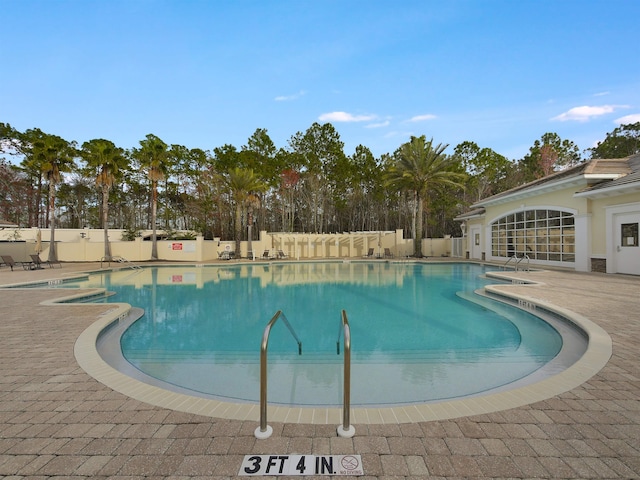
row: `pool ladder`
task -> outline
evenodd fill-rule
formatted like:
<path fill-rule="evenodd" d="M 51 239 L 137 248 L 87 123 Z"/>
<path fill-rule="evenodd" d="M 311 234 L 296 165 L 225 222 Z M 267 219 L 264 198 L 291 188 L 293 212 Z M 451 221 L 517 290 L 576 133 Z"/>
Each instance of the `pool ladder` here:
<path fill-rule="evenodd" d="M 528 271 L 530 270 L 529 266 L 530 258 L 527 254 L 525 254 L 521 257 L 519 259 L 515 253 L 512 257 L 509 257 L 507 261 L 502 266 L 503 270 L 506 270 L 508 264 L 513 260 L 514 262 L 514 271 L 518 271 L 519 266 L 522 261 L 526 260 L 526 265 L 525 270 Z"/>
<path fill-rule="evenodd" d="M 261 344 L 260 361 L 260 424 L 256 429 L 254 433 L 255 437 L 259 439 L 265 439 L 270 437 L 273 432 L 273 428 L 267 424 L 267 356 L 268 342 L 271 329 L 280 318 L 285 324 L 296 341 L 298 346 L 298 354 L 302 355 L 302 343 L 284 314 L 279 309 L 268 323 L 264 330 Z M 350 423 L 350 356 L 351 348 L 350 329 L 347 316 L 346 311 L 342 310 L 341 319 L 341 326 L 338 337 L 337 344 L 337 353 L 340 354 L 340 338 L 344 335 L 344 374 L 343 403 L 343 422 L 337 429 L 338 436 L 349 438 L 355 434 L 355 429 Z"/>
<path fill-rule="evenodd" d="M 528 255 L 524 253 L 523 257 L 519 258 L 516 264 L 516 272 L 518 269 L 518 267 L 522 261 L 526 260 L 526 265 L 525 269 L 527 272 L 530 271 L 529 265 L 530 259 Z"/>
<path fill-rule="evenodd" d="M 109 257 L 105 256 L 101 258 L 101 268 L 106 261 L 110 267 L 111 261 L 123 264 L 135 270 L 142 270 L 142 267 L 136 264 L 131 263 L 130 261 L 123 257 L 119 256 L 113 256 Z"/>

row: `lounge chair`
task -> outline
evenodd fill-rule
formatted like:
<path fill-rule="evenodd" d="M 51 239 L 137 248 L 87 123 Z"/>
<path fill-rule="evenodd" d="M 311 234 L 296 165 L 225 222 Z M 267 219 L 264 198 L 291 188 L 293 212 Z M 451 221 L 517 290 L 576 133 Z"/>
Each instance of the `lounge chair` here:
<path fill-rule="evenodd" d="M 16 262 L 12 257 L 12 256 L 7 255 L 3 255 L 1 256 L 2 260 L 2 264 L 10 267 L 11 271 L 13 271 L 15 266 L 19 264 L 22 265 L 25 270 L 31 268 L 31 262 Z"/>
<path fill-rule="evenodd" d="M 31 254 L 30 256 L 33 262 L 34 268 L 39 269 L 43 268 L 43 265 L 49 265 L 50 268 L 53 268 L 56 264 L 62 267 L 61 263 L 57 261 L 51 262 L 53 261 L 42 261 L 39 256 L 39 254 Z"/>
<path fill-rule="evenodd" d="M 230 260 L 234 258 L 235 256 L 235 251 L 228 250 L 224 250 L 219 254 L 219 258 L 222 260 Z"/>
<path fill-rule="evenodd" d="M 393 258 L 393 254 L 391 252 L 389 248 L 384 248 L 384 257 L 387 258 Z"/>
<path fill-rule="evenodd" d="M 264 251 L 261 258 L 264 259 L 269 259 L 270 257 L 270 251 L 268 250 L 264 250 Z"/>
<path fill-rule="evenodd" d="M 370 258 L 374 256 L 374 248 L 370 248 L 369 247 L 368 252 L 364 257 L 366 258 Z"/>
<path fill-rule="evenodd" d="M 283 250 L 278 250 L 277 253 L 277 258 L 279 259 L 283 259 L 288 258 L 288 255 L 283 252 Z"/>

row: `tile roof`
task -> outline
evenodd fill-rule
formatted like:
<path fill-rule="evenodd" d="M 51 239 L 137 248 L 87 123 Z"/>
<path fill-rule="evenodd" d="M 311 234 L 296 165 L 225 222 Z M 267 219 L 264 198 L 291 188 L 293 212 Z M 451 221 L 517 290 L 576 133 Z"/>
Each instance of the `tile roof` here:
<path fill-rule="evenodd" d="M 476 202 L 472 207 L 478 207 L 490 202 L 535 189 L 556 184 L 573 179 L 578 180 L 584 179 L 589 183 L 583 191 L 598 188 L 606 188 L 610 186 L 636 182 L 640 181 L 640 154 L 624 158 L 612 159 L 594 159 L 535 180 Z"/>
<path fill-rule="evenodd" d="M 621 159 L 594 159 L 585 164 L 584 174 L 590 175 L 593 174 L 607 174 L 626 175 L 633 172 L 632 171 L 628 163 L 629 157 Z"/>
<path fill-rule="evenodd" d="M 640 188 L 640 154 L 621 159 L 625 161 L 624 166 L 621 165 L 618 167 L 620 172 L 626 167 L 627 173 L 615 179 L 607 181 L 601 181 L 594 185 L 589 186 L 582 191 L 589 191 L 589 192 L 611 188 L 617 188 L 626 185 L 631 185 L 637 183 Z"/>

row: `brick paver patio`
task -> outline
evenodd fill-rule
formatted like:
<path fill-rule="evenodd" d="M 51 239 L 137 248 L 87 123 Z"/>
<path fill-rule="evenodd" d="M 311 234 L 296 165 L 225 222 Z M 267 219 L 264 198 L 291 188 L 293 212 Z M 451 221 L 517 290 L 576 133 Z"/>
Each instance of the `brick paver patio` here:
<path fill-rule="evenodd" d="M 365 476 L 359 478 L 577 478 L 640 478 L 640 277 L 548 271 L 516 274 L 543 283 L 537 286 L 505 286 L 528 297 L 565 307 L 594 321 L 609 333 L 613 341 L 613 356 L 603 369 L 584 384 L 558 396 L 516 409 L 450 420 L 416 423 L 357 425 L 354 438 L 339 438 L 334 425 L 272 424 L 275 433 L 266 441 L 254 438 L 257 421 L 224 420 L 177 412 L 143 403 L 109 389 L 84 372 L 74 358 L 74 344 L 80 333 L 111 307 L 107 305 L 40 305 L 65 293 L 57 290 L 0 289 L 0 476 L 8 479 L 19 478 L 235 478 L 245 454 L 358 454 L 362 456 Z M 64 264 L 62 269 L 11 272 L 7 267 L 0 269 L 0 284 L 50 278 L 97 266 Z"/>

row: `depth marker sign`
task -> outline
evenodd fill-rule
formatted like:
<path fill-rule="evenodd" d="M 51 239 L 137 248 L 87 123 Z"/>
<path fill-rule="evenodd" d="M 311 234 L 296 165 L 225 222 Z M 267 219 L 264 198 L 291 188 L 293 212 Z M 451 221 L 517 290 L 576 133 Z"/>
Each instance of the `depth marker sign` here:
<path fill-rule="evenodd" d="M 360 455 L 245 455 L 238 476 L 270 476 L 285 475 L 290 476 L 313 475 L 349 475 L 356 476 L 364 474 Z"/>

